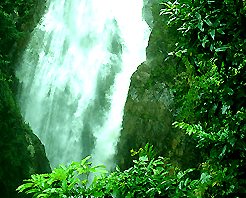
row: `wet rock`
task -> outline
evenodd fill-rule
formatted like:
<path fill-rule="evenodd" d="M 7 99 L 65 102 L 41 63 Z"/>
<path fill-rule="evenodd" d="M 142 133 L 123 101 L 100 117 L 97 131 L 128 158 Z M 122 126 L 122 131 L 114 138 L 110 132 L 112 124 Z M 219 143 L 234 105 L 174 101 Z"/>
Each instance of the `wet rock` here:
<path fill-rule="evenodd" d="M 175 37 L 169 35 L 175 31 L 167 28 L 165 24 L 165 17 L 159 16 L 161 5 L 153 2 L 152 8 L 153 18 L 153 27 L 146 52 L 147 56 L 147 61 L 142 63 L 131 77 L 131 82 L 126 103 L 125 103 L 121 134 L 117 146 L 116 160 L 121 169 L 126 169 L 132 166 L 132 158 L 130 154 L 131 149 L 137 150 L 141 147 L 143 148 L 147 142 L 153 145 L 158 155 L 171 158 L 174 165 L 184 169 L 190 167 L 195 167 L 199 160 L 198 153 L 195 147 L 195 143 L 191 141 L 184 131 L 173 128 L 172 124 L 177 114 L 177 107 L 174 106 L 175 95 L 170 90 L 168 86 L 173 79 L 177 62 L 174 58 L 168 57 L 168 53 L 175 48 Z"/>
<path fill-rule="evenodd" d="M 5 80 L 0 80 L 0 131 L 1 135 L 0 142 L 0 162 L 1 166 L 0 173 L 0 188 L 1 196 L 7 198 L 12 197 L 16 198 L 21 197 L 27 197 L 24 193 L 18 194 L 14 191 L 19 185 L 23 183 L 23 179 L 27 179 L 30 178 L 30 175 L 36 173 L 44 173 L 51 172 L 50 165 L 45 153 L 44 146 L 32 131 L 27 123 L 25 123 L 21 115 L 20 110 L 13 96 L 13 94 Z"/>

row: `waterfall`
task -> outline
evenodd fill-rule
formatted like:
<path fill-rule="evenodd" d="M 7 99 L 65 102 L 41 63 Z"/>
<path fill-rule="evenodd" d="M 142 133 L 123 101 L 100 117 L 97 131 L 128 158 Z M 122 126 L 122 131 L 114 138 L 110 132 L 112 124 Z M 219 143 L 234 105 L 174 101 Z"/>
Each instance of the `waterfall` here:
<path fill-rule="evenodd" d="M 112 159 L 120 132 L 124 105 L 126 98 L 130 81 L 130 76 L 145 59 L 145 50 L 150 32 L 148 26 L 142 17 L 143 0 L 72 0 L 51 0 L 47 2 L 48 10 L 33 32 L 28 46 L 23 55 L 17 68 L 16 75 L 21 82 L 19 98 L 22 113 L 25 119 L 30 125 L 34 132 L 41 140 L 45 146 L 46 152 L 52 168 L 57 167 L 60 163 L 67 164 L 71 161 L 79 161 L 87 155 L 92 155 L 94 165 L 99 164 L 104 164 L 110 168 L 114 165 Z"/>

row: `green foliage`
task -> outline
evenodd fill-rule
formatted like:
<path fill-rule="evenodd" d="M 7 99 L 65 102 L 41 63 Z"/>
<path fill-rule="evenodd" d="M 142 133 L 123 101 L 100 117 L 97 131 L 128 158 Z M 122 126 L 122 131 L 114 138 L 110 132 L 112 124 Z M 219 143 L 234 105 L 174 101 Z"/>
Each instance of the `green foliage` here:
<path fill-rule="evenodd" d="M 64 197 L 77 196 L 81 195 L 85 196 L 89 195 L 87 191 L 86 187 L 88 183 L 88 177 L 90 173 L 98 173 L 103 174 L 107 173 L 104 165 L 98 165 L 90 168 L 91 163 L 87 162 L 90 157 L 89 156 L 79 162 L 71 162 L 68 167 L 61 164 L 59 168 L 55 168 L 52 173 L 44 174 L 36 174 L 31 176 L 31 179 L 23 180 L 27 182 L 18 187 L 17 191 L 21 192 L 25 191 L 26 194 L 34 193 L 33 197 Z"/>
<path fill-rule="evenodd" d="M 9 75 L 15 75 L 12 66 L 14 60 L 15 62 L 14 52 L 19 50 L 24 47 L 27 39 L 29 33 L 36 25 L 44 10 L 39 8 L 44 7 L 45 1 L 41 3 L 37 0 L 25 0 L 27 1 L 19 0 L 14 1 L 12 0 L 5 0 L 0 2 L 0 22 L 1 26 L 0 37 L 0 69 L 5 73 Z"/>
<path fill-rule="evenodd" d="M 138 160 L 134 160 L 134 166 L 122 172 L 117 168 L 116 172 L 112 173 L 109 177 L 102 178 L 99 183 L 100 185 L 102 180 L 104 184 L 103 188 L 112 190 L 111 192 L 122 197 L 128 197 L 126 198 L 137 197 L 159 197 L 163 196 L 172 197 L 188 197 L 192 194 L 195 189 L 197 181 L 192 181 L 187 177 L 188 173 L 192 171 L 191 169 L 185 171 L 181 171 L 173 167 L 168 158 L 159 157 L 157 158 L 149 159 L 147 155 L 142 155 Z"/>
<path fill-rule="evenodd" d="M 191 105 L 190 111 L 193 109 L 193 113 L 188 112 L 190 115 L 187 120 L 202 116 L 202 120 L 206 116 L 210 116 L 211 113 L 205 110 L 220 108 L 219 111 L 225 114 L 227 108 L 235 114 L 244 104 L 240 101 L 245 98 L 244 89 L 245 78 L 243 74 L 245 69 L 245 44 L 246 38 L 243 32 L 245 27 L 242 21 L 245 17 L 246 10 L 244 9 L 245 5 L 245 1 L 222 1 L 218 2 L 212 1 L 175 1 L 174 3 L 168 2 L 164 3 L 167 7 L 162 10 L 162 14 L 169 15 L 168 25 L 172 27 L 178 27 L 177 31 L 179 40 L 176 44 L 176 49 L 168 55 L 175 55 L 179 61 L 179 65 L 178 72 L 175 78 L 174 91 L 183 93 L 180 97 L 181 108 Z M 185 119 L 188 108 L 181 110 L 181 119 Z M 231 96 L 237 94 L 236 100 L 237 104 L 232 105 Z M 222 103 L 217 107 L 213 107 L 214 103 Z M 201 104 L 197 101 L 207 102 Z M 194 102 L 199 103 L 194 106 Z M 200 107 L 205 105 L 205 108 Z"/>
<path fill-rule="evenodd" d="M 101 165 L 93 167 L 87 161 L 90 157 L 83 159 L 81 163 L 73 162 L 67 167 L 60 165 L 60 168 L 53 169 L 52 173 L 46 174 L 37 174 L 30 176 L 33 178 L 23 181 L 27 181 L 16 189 L 20 192 L 24 191 L 28 194 L 34 193 L 33 197 L 91 197 L 112 197 L 112 196 L 129 198 L 134 197 L 146 197 L 150 198 L 161 197 L 194 197 L 201 198 L 206 192 L 209 186 L 213 187 L 223 185 L 223 181 L 229 179 L 233 180 L 233 176 L 226 175 L 227 169 L 220 171 L 221 169 L 213 166 L 206 162 L 201 165 L 201 175 L 195 179 L 191 179 L 190 175 L 195 169 L 189 169 L 182 171 L 176 167 L 174 167 L 168 158 L 158 157 L 155 158 L 153 154 L 153 147 L 148 145 L 143 149 L 140 148 L 138 152 L 132 150 L 132 153 L 139 156 L 137 160 L 133 160 L 134 164 L 132 167 L 122 172 L 118 166 L 115 171 L 107 175 L 106 176 L 107 171 Z M 102 174 L 100 175 L 95 175 L 93 180 L 89 186 L 88 181 L 89 174 L 95 172 Z M 236 187 L 232 185 L 228 190 L 221 193 L 224 195 L 228 194 Z"/>
<path fill-rule="evenodd" d="M 205 196 L 214 197 L 223 197 L 228 196 L 232 197 L 241 196 L 245 196 L 244 184 L 246 183 L 245 178 L 244 168 L 246 164 L 245 159 L 246 144 L 245 143 L 245 131 L 246 127 L 245 118 L 246 115 L 244 102 L 246 98 L 245 92 L 246 78 L 245 74 L 246 46 L 245 25 L 244 23 L 246 15 L 246 2 L 242 0 L 203 1 L 203 0 L 181 0 L 177 1 L 163 1 L 163 7 L 161 14 L 168 18 L 167 25 L 171 28 L 175 29 L 177 40 L 175 49 L 169 53 L 169 57 L 176 57 L 177 63 L 175 70 L 174 81 L 168 84 L 175 94 L 176 98 L 176 105 L 178 112 L 174 126 L 184 129 L 190 136 L 198 142 L 197 147 L 199 147 L 210 171 L 208 174 L 215 173 L 210 177 L 214 185 L 210 185 L 206 192 Z"/>
<path fill-rule="evenodd" d="M 150 159 L 153 159 L 156 155 L 157 154 L 153 149 L 153 145 L 150 146 L 149 143 L 147 143 L 144 148 L 145 149 L 140 148 L 138 151 L 134 151 L 132 148 L 131 152 L 131 156 L 135 156 L 135 155 L 139 154 L 140 157 L 144 157 L 147 156 L 149 160 Z"/>

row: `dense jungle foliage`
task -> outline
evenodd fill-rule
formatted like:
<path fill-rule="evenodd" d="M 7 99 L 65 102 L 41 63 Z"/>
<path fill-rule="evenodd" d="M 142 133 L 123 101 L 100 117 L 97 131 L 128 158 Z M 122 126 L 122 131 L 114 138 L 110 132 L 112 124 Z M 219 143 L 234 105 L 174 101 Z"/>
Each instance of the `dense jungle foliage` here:
<path fill-rule="evenodd" d="M 28 41 L 29 34 L 37 24 L 40 18 L 44 11 L 45 7 L 45 1 L 35 0 L 5 0 L 0 2 L 0 22 L 1 26 L 0 37 L 0 68 L 2 72 L 2 75 L 13 76 L 14 76 L 14 69 L 13 67 L 19 54 L 25 47 Z"/>
<path fill-rule="evenodd" d="M 150 198 L 167 197 L 192 197 L 196 198 L 207 197 L 224 197 L 234 190 L 232 189 L 228 189 L 224 191 L 218 192 L 217 186 L 221 183 L 220 179 L 221 175 L 217 175 L 217 172 L 211 172 L 209 165 L 206 163 L 201 164 L 201 175 L 195 179 L 192 174 L 195 169 L 188 169 L 183 171 L 174 166 L 170 163 L 170 159 L 159 156 L 157 158 L 153 147 L 147 143 L 144 149 L 141 148 L 137 151 L 131 150 L 132 156 L 138 155 L 138 159 L 133 161 L 134 165 L 125 171 L 121 171 L 119 167 L 117 166 L 115 171 L 109 174 L 105 169 L 106 167 L 102 165 L 94 166 L 89 162 L 90 156 L 87 157 L 79 162 L 71 162 L 67 167 L 61 164 L 59 168 L 55 168 L 52 173 L 42 174 L 35 174 L 31 176 L 31 179 L 23 180 L 27 183 L 21 185 L 17 189 L 18 192 L 24 192 L 27 194 L 31 194 L 35 197 L 64 197 L 62 198 L 71 197 L 116 197 L 133 198 L 146 197 Z M 214 195 L 209 194 L 205 191 L 212 187 L 214 191 Z"/>
<path fill-rule="evenodd" d="M 17 190 L 22 193 L 24 191 L 28 194 L 33 194 L 33 197 L 98 197 L 122 197 L 126 198 L 137 197 L 135 198 L 146 197 L 150 198 L 159 197 L 201 197 L 210 179 L 209 175 L 205 173 L 202 174 L 200 178 L 192 180 L 189 176 L 193 169 L 189 169 L 182 171 L 171 165 L 169 158 L 156 157 L 153 147 L 146 144 L 144 149 L 141 148 L 137 151 L 132 150 L 132 155 L 138 155 L 138 160 L 133 160 L 134 166 L 124 171 L 121 171 L 118 166 L 115 171 L 107 175 L 106 174 L 105 166 L 101 165 L 92 167 L 90 162 L 87 162 L 90 156 L 78 162 L 71 162 L 69 166 L 60 165 L 60 167 L 53 170 L 52 173 L 46 174 L 33 174 L 31 179 L 27 179 L 25 184 L 20 185 Z M 90 181 L 89 175 L 96 172 L 102 175 L 96 175 L 89 185 L 89 179 Z"/>
<path fill-rule="evenodd" d="M 177 31 L 175 37 L 178 38 L 176 44 L 176 48 L 167 55 L 176 57 L 177 63 L 176 68 L 170 68 L 173 75 L 173 81 L 169 83 L 170 88 L 174 91 L 176 99 L 176 106 L 178 109 L 176 120 L 174 126 L 184 129 L 191 137 L 197 141 L 197 145 L 200 149 L 207 167 L 206 174 L 208 174 L 210 182 L 207 183 L 207 188 L 204 195 L 206 197 L 245 197 L 245 181 L 246 177 L 245 170 L 245 152 L 246 148 L 245 137 L 246 124 L 245 121 L 246 116 L 245 107 L 246 91 L 245 93 L 246 77 L 245 69 L 246 57 L 246 39 L 245 32 L 246 2 L 242 0 L 205 1 L 201 0 L 195 0 L 191 1 L 183 1 L 163 2 L 164 7 L 160 15 L 167 15 L 168 27 L 176 27 Z"/>

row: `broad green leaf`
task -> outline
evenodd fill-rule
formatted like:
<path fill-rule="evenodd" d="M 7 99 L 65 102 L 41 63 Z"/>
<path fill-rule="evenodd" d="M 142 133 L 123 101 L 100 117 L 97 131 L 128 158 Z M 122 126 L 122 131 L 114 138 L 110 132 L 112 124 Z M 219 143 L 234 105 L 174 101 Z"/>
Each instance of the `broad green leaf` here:
<path fill-rule="evenodd" d="M 230 137 L 228 140 L 228 141 L 231 145 L 233 148 L 236 142 L 237 141 L 235 137 Z"/>
<path fill-rule="evenodd" d="M 31 177 L 34 181 L 38 179 L 40 176 L 36 174 L 32 174 L 34 175 L 31 175 Z"/>
<path fill-rule="evenodd" d="M 208 19 L 204 19 L 205 23 L 210 26 L 213 26 L 213 23 Z"/>
<path fill-rule="evenodd" d="M 225 93 L 227 93 L 229 95 L 233 95 L 234 92 L 232 88 L 226 87 L 225 89 Z"/>
<path fill-rule="evenodd" d="M 141 161 L 148 161 L 148 157 L 147 156 L 143 156 L 138 159 Z"/>
<path fill-rule="evenodd" d="M 25 183 L 27 184 L 23 184 L 16 189 L 16 191 L 22 192 L 26 189 L 31 187 L 35 184 L 33 183 Z"/>
<path fill-rule="evenodd" d="M 52 193 L 56 193 L 62 190 L 58 188 L 49 188 L 43 191 L 44 192 Z"/>
<path fill-rule="evenodd" d="M 215 38 L 215 29 L 212 29 L 210 33 L 211 36 L 214 41 Z"/>
<path fill-rule="evenodd" d="M 211 180 L 210 179 L 212 176 L 206 173 L 202 173 L 201 176 L 201 178 L 200 179 L 202 184 L 207 183 Z"/>
<path fill-rule="evenodd" d="M 213 51 L 214 49 L 214 44 L 212 42 L 210 46 L 210 51 Z"/>
<path fill-rule="evenodd" d="M 201 16 L 197 11 L 195 14 L 196 18 L 200 21 L 201 20 Z"/>
<path fill-rule="evenodd" d="M 31 189 L 26 191 L 25 193 L 28 194 L 38 192 L 40 192 L 40 190 L 35 188 L 36 189 Z"/>
<path fill-rule="evenodd" d="M 184 174 L 186 174 L 194 171 L 196 169 L 194 168 L 189 168 L 191 169 L 186 169 L 184 172 Z"/>
<path fill-rule="evenodd" d="M 81 165 L 84 165 L 87 160 L 91 158 L 91 156 L 87 156 L 87 157 L 81 160 Z"/>
<path fill-rule="evenodd" d="M 67 170 L 67 167 L 62 164 L 59 164 L 59 165 L 63 170 Z"/>
<path fill-rule="evenodd" d="M 70 167 L 75 167 L 73 166 L 77 167 L 75 166 L 80 166 L 80 163 L 78 162 L 74 162 L 74 161 L 70 163 L 69 166 Z"/>
<path fill-rule="evenodd" d="M 48 179 L 47 180 L 47 184 L 51 185 L 54 181 L 55 182 L 56 181 L 52 178 Z"/>
<path fill-rule="evenodd" d="M 62 190 L 65 191 L 66 191 L 67 187 L 67 180 L 66 179 L 62 181 Z"/>
<path fill-rule="evenodd" d="M 83 168 L 85 167 L 81 167 L 77 169 L 77 171 L 79 175 L 85 173 L 89 172 L 88 171 L 88 169 Z"/>
<path fill-rule="evenodd" d="M 120 168 L 117 164 L 116 169 L 117 170 L 115 171 L 120 172 Z"/>
<path fill-rule="evenodd" d="M 223 28 L 220 28 L 216 29 L 218 33 L 222 34 L 226 34 L 225 33 L 222 29 Z"/>
<path fill-rule="evenodd" d="M 187 178 L 184 183 L 184 186 L 188 186 L 187 185 L 190 179 L 188 178 Z"/>
<path fill-rule="evenodd" d="M 76 178 L 73 182 L 69 184 L 67 188 L 71 190 L 75 184 L 80 182 L 80 179 L 78 178 Z"/>
<path fill-rule="evenodd" d="M 157 160 L 153 162 L 153 165 L 157 166 L 155 165 L 161 165 L 165 164 L 165 162 L 158 160 Z"/>
<path fill-rule="evenodd" d="M 180 179 L 185 175 L 183 172 L 179 172 L 177 175 L 177 178 Z"/>
<path fill-rule="evenodd" d="M 98 168 L 98 167 L 102 168 L 106 168 L 106 166 L 104 165 L 97 165 L 92 167 L 93 168 Z"/>
<path fill-rule="evenodd" d="M 219 48 L 216 48 L 215 50 L 216 52 L 225 51 L 230 47 L 226 46 L 223 46 Z"/>
<path fill-rule="evenodd" d="M 89 171 L 94 172 L 96 172 L 104 174 L 108 173 L 108 171 L 104 169 L 94 168 L 96 169 L 92 169 Z"/>
<path fill-rule="evenodd" d="M 202 45 L 205 49 L 205 44 L 209 41 L 207 39 L 208 37 L 209 36 L 205 35 L 202 41 Z"/>
<path fill-rule="evenodd" d="M 203 21 L 198 21 L 198 27 L 203 33 L 204 29 L 203 26 Z"/>
<path fill-rule="evenodd" d="M 222 151 L 218 157 L 219 157 L 219 159 L 223 158 L 223 156 L 224 156 L 227 149 L 227 146 L 225 145 L 222 150 Z"/>
<path fill-rule="evenodd" d="M 182 186 L 184 182 L 183 180 L 181 181 L 180 181 L 179 185 L 179 189 L 182 189 Z"/>
<path fill-rule="evenodd" d="M 48 197 L 48 194 L 42 194 L 44 193 L 40 194 L 36 197 L 38 198 L 43 197 Z"/>

